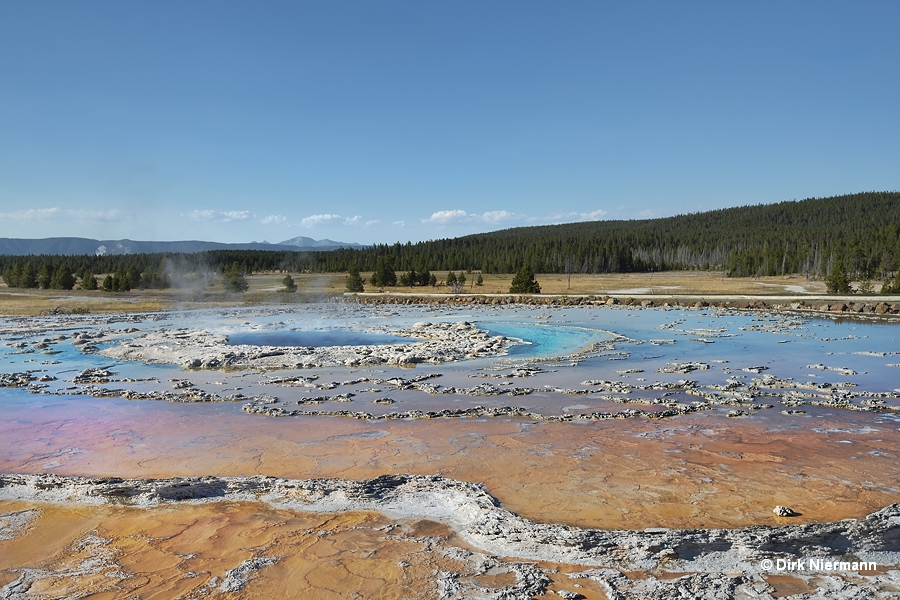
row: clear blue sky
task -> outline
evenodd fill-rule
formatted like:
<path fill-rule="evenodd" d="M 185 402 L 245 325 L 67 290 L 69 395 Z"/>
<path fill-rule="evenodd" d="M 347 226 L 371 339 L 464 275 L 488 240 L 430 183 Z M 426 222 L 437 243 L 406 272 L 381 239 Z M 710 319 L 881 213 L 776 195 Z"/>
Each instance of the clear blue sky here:
<path fill-rule="evenodd" d="M 77 2 L 0 0 L 0 237 L 71 236 L 146 240 L 279 241 L 298 236 L 368 243 L 432 239 L 531 224 L 654 217 L 726 207 L 900 187 L 900 2 L 721 2 L 460 2 L 226 2 Z"/>

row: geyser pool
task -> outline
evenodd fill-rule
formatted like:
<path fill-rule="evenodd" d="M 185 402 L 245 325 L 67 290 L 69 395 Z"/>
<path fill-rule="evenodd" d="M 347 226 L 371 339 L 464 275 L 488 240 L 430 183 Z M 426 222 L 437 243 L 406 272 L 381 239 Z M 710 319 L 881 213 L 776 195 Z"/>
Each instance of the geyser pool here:
<path fill-rule="evenodd" d="M 578 351 L 596 342 L 610 339 L 610 334 L 604 331 L 578 327 L 522 323 L 482 321 L 478 323 L 479 327 L 488 331 L 492 336 L 499 335 L 522 340 L 524 344 L 510 347 L 510 356 L 521 358 L 532 358 L 562 356 Z M 299 330 L 258 330 L 228 334 L 228 345 L 280 346 L 297 347 L 324 347 L 400 344 L 414 343 L 421 340 L 380 333 L 374 333 L 345 329 Z"/>
<path fill-rule="evenodd" d="M 228 345 L 280 346 L 301 347 L 323 347 L 346 346 L 381 345 L 416 342 L 416 339 L 384 334 L 379 334 L 343 329 L 332 329 L 328 330 L 297 330 L 257 331 L 228 334 Z"/>
<path fill-rule="evenodd" d="M 509 356 L 520 358 L 532 358 L 565 356 L 583 349 L 596 342 L 609 340 L 612 336 L 607 332 L 588 328 L 567 326 L 483 321 L 477 323 L 479 327 L 488 331 L 492 336 L 499 335 L 523 340 L 526 344 L 510 347 Z"/>

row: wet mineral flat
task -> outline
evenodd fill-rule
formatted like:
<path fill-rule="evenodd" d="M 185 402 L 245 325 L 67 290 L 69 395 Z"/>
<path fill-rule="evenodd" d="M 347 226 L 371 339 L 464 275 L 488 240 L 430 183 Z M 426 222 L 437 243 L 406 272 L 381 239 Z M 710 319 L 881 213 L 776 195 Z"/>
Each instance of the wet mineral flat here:
<path fill-rule="evenodd" d="M 858 519 L 898 501 L 900 429 L 896 324 L 811 318 L 791 313 L 675 309 L 524 307 L 362 307 L 339 305 L 290 310 L 277 308 L 81 318 L 7 319 L 0 325 L 3 364 L 0 472 L 96 477 L 255 476 L 365 480 L 392 474 L 434 475 L 482 485 L 503 507 L 533 522 L 606 530 L 768 527 Z M 2 502 L 0 513 L 30 515 L 12 538 L 0 541 L 0 583 L 5 591 L 64 596 L 77 589 L 121 595 L 174 589 L 183 594 L 224 594 L 246 574 L 240 597 L 291 597 L 284 582 L 295 581 L 323 597 L 351 590 L 365 597 L 439 597 L 456 576 L 459 597 L 488 597 L 528 579 L 512 554 L 489 566 L 483 549 L 454 537 L 452 523 L 433 524 L 370 512 L 313 515 L 240 502 L 142 509 L 42 504 L 22 498 Z M 353 348 L 354 362 L 318 366 L 280 363 L 279 347 L 261 346 L 236 354 L 226 344 L 228 334 L 314 327 L 310 324 L 385 335 L 434 332 L 449 344 L 424 350 Z M 544 590 L 572 590 L 589 598 L 639 585 L 629 570 L 573 573 L 556 563 L 535 566 Z M 871 574 L 827 574 L 797 580 L 819 591 L 872 584 Z M 746 585 L 770 595 L 791 583 L 748 568 Z M 686 566 L 657 558 L 656 567 L 644 575 L 665 588 L 666 573 L 686 573 Z M 211 539 L 191 532 L 215 530 L 215 541 L 176 548 L 175 539 Z M 775 505 L 790 506 L 799 516 L 775 517 Z M 347 588 L 336 590 L 323 583 L 339 573 Z M 90 553 L 107 556 L 91 570 L 83 565 Z M 882 578 L 896 577 L 896 563 L 880 565 Z M 424 583 L 434 571 L 458 574 L 445 580 Z"/>

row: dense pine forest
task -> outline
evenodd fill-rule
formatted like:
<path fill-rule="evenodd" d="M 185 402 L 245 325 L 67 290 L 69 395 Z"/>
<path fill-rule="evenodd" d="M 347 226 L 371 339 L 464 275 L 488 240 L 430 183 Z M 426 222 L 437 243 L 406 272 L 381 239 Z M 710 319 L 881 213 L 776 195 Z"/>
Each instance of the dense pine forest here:
<path fill-rule="evenodd" d="M 607 273 L 694 269 L 727 271 L 730 276 L 761 276 L 800 274 L 810 278 L 825 278 L 838 265 L 851 279 L 887 281 L 900 269 L 900 192 L 872 192 L 724 209 L 650 220 L 586 222 L 510 229 L 450 239 L 315 252 L 223 250 L 189 254 L 146 254 L 103 256 L 58 256 L 0 257 L 0 274 L 13 287 L 56 287 L 70 282 L 62 272 L 74 273 L 81 281 L 94 274 L 112 274 L 96 286 L 110 290 L 177 285 L 180 277 L 203 277 L 205 273 L 221 273 L 225 266 L 248 273 L 267 271 L 316 272 L 375 271 L 380 265 L 400 271 L 427 271 L 468 270 L 511 275 L 527 264 L 536 273 Z"/>

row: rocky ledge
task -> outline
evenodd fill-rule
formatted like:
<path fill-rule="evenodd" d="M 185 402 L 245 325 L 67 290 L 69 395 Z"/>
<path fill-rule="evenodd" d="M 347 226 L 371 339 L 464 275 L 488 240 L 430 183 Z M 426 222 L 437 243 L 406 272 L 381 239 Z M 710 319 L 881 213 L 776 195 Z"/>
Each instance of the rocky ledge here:
<path fill-rule="evenodd" d="M 118 344 L 102 351 L 103 355 L 116 359 L 181 365 L 184 369 L 233 369 L 250 368 L 273 369 L 370 366 L 383 364 L 399 366 L 426 363 L 438 364 L 485 356 L 503 355 L 514 342 L 502 336 L 493 336 L 469 322 L 462 321 L 457 323 L 417 323 L 410 328 L 389 331 L 394 335 L 410 338 L 410 343 L 379 345 L 312 347 L 229 345 L 227 336 L 197 329 L 160 329 L 130 339 L 120 340 Z"/>

